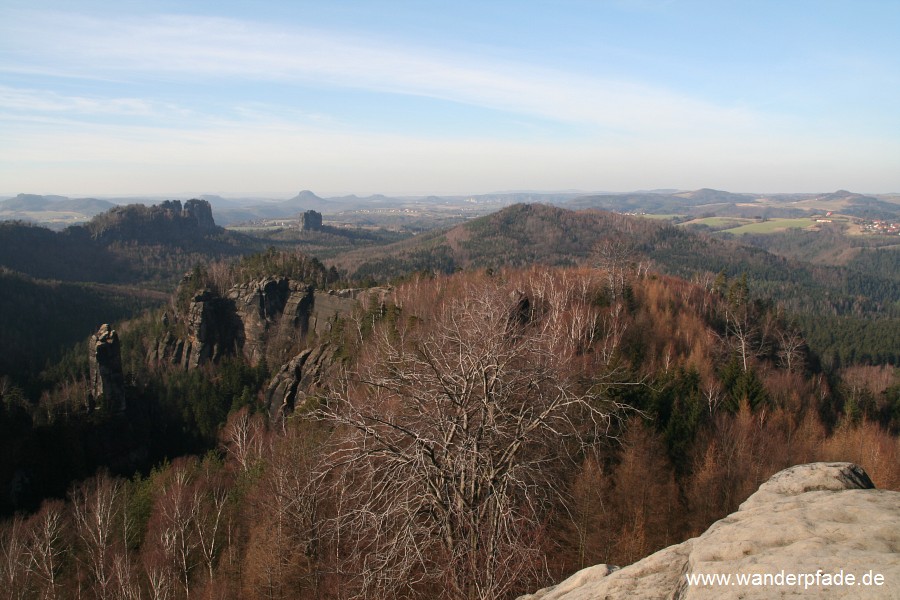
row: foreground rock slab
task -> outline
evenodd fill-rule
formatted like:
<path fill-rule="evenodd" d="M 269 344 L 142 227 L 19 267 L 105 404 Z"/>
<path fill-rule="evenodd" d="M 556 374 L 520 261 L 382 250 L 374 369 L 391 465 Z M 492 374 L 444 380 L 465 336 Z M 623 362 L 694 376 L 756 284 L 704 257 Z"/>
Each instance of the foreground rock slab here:
<path fill-rule="evenodd" d="M 558 585 L 518 598 L 522 600 L 598 600 L 608 598 L 677 599 L 739 598 L 748 600 L 778 598 L 843 598 L 900 599 L 900 493 L 875 489 L 865 471 L 852 463 L 815 463 L 796 466 L 777 473 L 732 514 L 717 522 L 700 536 L 660 551 L 623 569 L 602 564 L 582 570 Z"/>

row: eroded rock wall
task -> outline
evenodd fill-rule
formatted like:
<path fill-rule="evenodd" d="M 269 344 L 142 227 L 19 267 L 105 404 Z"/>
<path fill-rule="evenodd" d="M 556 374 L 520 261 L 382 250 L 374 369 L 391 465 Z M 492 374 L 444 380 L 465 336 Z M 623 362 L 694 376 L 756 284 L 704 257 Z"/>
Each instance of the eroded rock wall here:
<path fill-rule="evenodd" d="M 227 356 L 241 355 L 251 364 L 256 365 L 265 358 L 267 346 L 275 341 L 281 342 L 327 336 L 338 319 L 350 315 L 357 305 L 359 296 L 364 292 L 366 299 L 374 292 L 357 290 L 315 291 L 311 285 L 286 278 L 269 277 L 234 286 L 223 297 L 209 290 L 202 290 L 193 296 L 184 314 L 164 317 L 164 332 L 148 356 L 148 362 L 153 366 L 174 365 L 189 369 L 216 362 Z M 386 292 L 379 288 L 378 294 L 383 297 Z"/>

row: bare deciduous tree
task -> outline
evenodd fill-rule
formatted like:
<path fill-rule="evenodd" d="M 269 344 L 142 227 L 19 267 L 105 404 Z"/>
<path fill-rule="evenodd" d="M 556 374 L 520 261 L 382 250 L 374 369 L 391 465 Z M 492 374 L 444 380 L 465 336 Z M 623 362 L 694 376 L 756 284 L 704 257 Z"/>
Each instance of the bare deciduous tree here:
<path fill-rule="evenodd" d="M 246 472 L 258 463 L 262 456 L 265 439 L 265 426 L 262 415 L 250 415 L 249 408 L 245 407 L 230 415 L 221 435 L 222 442 L 229 457 L 233 459 L 239 466 L 241 470 Z"/>
<path fill-rule="evenodd" d="M 778 337 L 779 342 L 778 357 L 781 365 L 790 372 L 804 369 L 804 359 L 806 343 L 801 334 L 796 328 L 791 328 L 786 330 L 778 330 Z"/>
<path fill-rule="evenodd" d="M 573 318 L 568 321 L 591 332 L 561 326 L 558 311 L 576 311 L 586 307 L 559 304 L 546 306 L 540 318 L 523 314 L 521 297 L 502 285 L 488 282 L 467 285 L 449 300 L 422 306 L 417 314 L 406 313 L 398 327 L 377 330 L 374 352 L 330 398 L 321 416 L 348 432 L 330 454 L 332 472 L 349 508 L 338 516 L 337 531 L 350 538 L 351 553 L 358 558 L 359 597 L 395 597 L 430 581 L 439 584 L 429 595 L 463 600 L 499 598 L 540 567 L 538 526 L 558 488 L 548 476 L 547 462 L 559 459 L 563 439 L 571 439 L 588 425 L 603 430 L 615 406 L 600 402 L 598 389 L 575 377 L 573 366 L 596 331 L 595 319 Z"/>
<path fill-rule="evenodd" d="M 182 586 L 185 598 L 190 597 L 190 579 L 192 571 L 198 561 L 196 551 L 199 545 L 194 525 L 200 510 L 201 497 L 193 492 L 191 484 L 195 460 L 173 465 L 172 479 L 157 504 L 161 525 L 160 540 L 173 572 Z"/>
<path fill-rule="evenodd" d="M 205 472 L 201 481 L 203 485 L 194 485 L 192 503 L 198 508 L 193 524 L 198 546 L 210 581 L 214 580 L 214 567 L 223 544 L 222 533 L 225 522 L 225 516 L 229 495 L 228 488 L 220 475 L 216 473 Z"/>

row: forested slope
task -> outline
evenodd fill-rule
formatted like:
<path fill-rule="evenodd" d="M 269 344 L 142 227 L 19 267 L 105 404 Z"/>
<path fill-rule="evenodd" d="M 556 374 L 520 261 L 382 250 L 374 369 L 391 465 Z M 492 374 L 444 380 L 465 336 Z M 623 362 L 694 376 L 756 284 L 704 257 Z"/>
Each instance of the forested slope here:
<path fill-rule="evenodd" d="M 325 341 L 337 345 L 344 370 L 334 375 L 287 420 L 271 421 L 259 412 L 266 375 L 239 360 L 168 375 L 157 385 L 153 369 L 135 373 L 133 392 L 145 406 L 166 407 L 168 436 L 203 431 L 205 442 L 231 409 L 215 453 L 179 459 L 128 481 L 101 474 L 71 488 L 66 503 L 48 502 L 32 517 L 7 520 L 0 528 L 0 545 L 8 556 L 38 558 L 5 562 L 3 576 L 26 597 L 104 597 L 129 591 L 142 597 L 342 598 L 511 598 L 594 563 L 630 564 L 655 550 L 694 536 L 732 510 L 773 473 L 790 465 L 819 460 L 848 460 L 861 464 L 880 488 L 900 489 L 900 382 L 890 373 L 843 378 L 818 371 L 800 335 L 769 303 L 753 300 L 744 278 L 723 278 L 710 288 L 628 266 L 620 270 L 537 267 L 411 278 L 381 302 L 369 302 L 334 323 Z M 113 533 L 97 542 L 96 524 Z M 130 330 L 135 335 L 159 326 L 148 323 Z M 131 353 L 147 346 L 130 342 Z M 16 422 L 5 412 L 3 426 Z M 202 411 L 214 419 L 194 420 Z"/>
<path fill-rule="evenodd" d="M 751 289 L 758 297 L 771 299 L 804 323 L 814 347 L 839 361 L 864 356 L 881 363 L 899 364 L 900 349 L 894 340 L 900 339 L 900 280 L 892 268 L 899 254 L 894 249 L 862 250 L 847 264 L 817 264 L 772 253 L 733 241 L 714 238 L 655 221 L 599 211 L 572 211 L 544 205 L 516 205 L 449 230 L 422 235 L 402 243 L 338 257 L 335 261 L 361 280 L 401 277 L 411 272 L 449 273 L 461 269 L 543 264 L 560 266 L 609 262 L 611 250 L 620 261 L 711 284 L 719 272 L 730 278 L 746 275 Z M 822 324 L 859 323 L 876 317 L 884 334 L 876 339 L 848 336 L 840 348 L 829 342 Z"/>

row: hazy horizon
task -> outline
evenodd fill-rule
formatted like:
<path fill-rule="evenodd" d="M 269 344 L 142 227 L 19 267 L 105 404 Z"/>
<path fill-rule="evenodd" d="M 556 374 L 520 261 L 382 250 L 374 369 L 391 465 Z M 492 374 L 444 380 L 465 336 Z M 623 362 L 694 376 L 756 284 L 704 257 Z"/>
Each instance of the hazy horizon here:
<path fill-rule="evenodd" d="M 329 192 L 312 190 L 305 188 L 292 192 L 251 192 L 195 191 L 139 193 L 76 194 L 50 191 L 44 192 L 25 191 L 11 192 L 0 192 L 0 199 L 13 198 L 21 194 L 44 196 L 57 196 L 70 198 L 121 199 L 147 199 L 154 200 L 198 198 L 206 196 L 216 196 L 228 200 L 262 200 L 279 201 L 290 200 L 304 192 L 310 192 L 323 199 L 347 197 L 355 196 L 364 199 L 368 197 L 381 196 L 393 198 L 458 197 L 471 197 L 520 194 L 551 195 L 557 194 L 598 195 L 620 195 L 640 193 L 684 193 L 706 189 L 746 195 L 824 195 L 843 190 L 856 194 L 875 196 L 900 196 L 900 192 L 860 190 L 843 187 L 827 190 L 786 191 L 774 190 L 761 191 L 717 189 L 706 186 L 694 189 L 660 188 L 645 188 L 621 190 L 529 189 L 522 189 L 463 192 L 417 192 L 392 194 L 375 191 L 367 192 L 341 191 Z"/>

